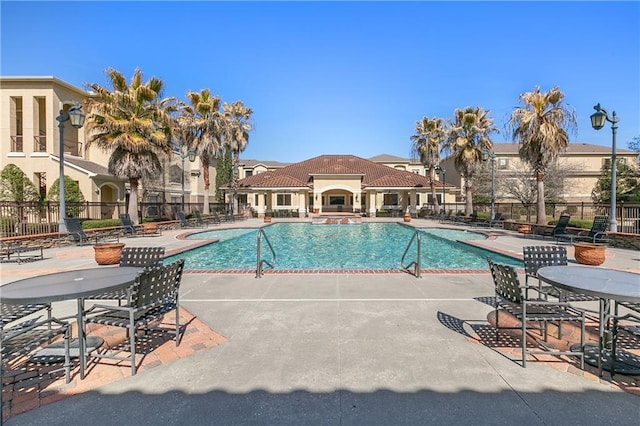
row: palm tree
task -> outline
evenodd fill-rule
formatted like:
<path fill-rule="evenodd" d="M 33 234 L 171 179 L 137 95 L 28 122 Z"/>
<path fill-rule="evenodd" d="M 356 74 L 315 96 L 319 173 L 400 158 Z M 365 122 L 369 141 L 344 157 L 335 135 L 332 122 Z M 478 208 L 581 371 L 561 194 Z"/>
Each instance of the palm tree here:
<path fill-rule="evenodd" d="M 533 92 L 523 93 L 519 97 L 523 106 L 513 109 L 508 125 L 512 132 L 514 142 L 519 142 L 519 157 L 531 166 L 537 185 L 537 224 L 546 225 L 545 200 L 544 185 L 545 173 L 550 166 L 566 148 L 569 142 L 567 129 L 576 130 L 577 124 L 575 112 L 563 103 L 564 95 L 556 86 L 546 93 L 541 92 L 540 88 L 536 86 Z"/>
<path fill-rule="evenodd" d="M 227 122 L 220 110 L 220 97 L 211 95 L 210 89 L 203 89 L 199 92 L 187 92 L 187 98 L 190 105 L 185 105 L 182 109 L 181 117 L 182 123 L 190 127 L 190 140 L 186 142 L 188 147 L 195 150 L 202 164 L 204 187 L 204 197 L 203 214 L 210 214 L 209 201 L 210 175 L 209 170 L 211 163 L 222 153 L 222 140 L 227 131 Z"/>
<path fill-rule="evenodd" d="M 455 169 L 463 175 L 466 202 L 465 207 L 465 212 L 468 216 L 473 212 L 472 189 L 472 178 L 482 163 L 482 152 L 492 150 L 492 142 L 488 134 L 498 130 L 493 124 L 493 119 L 489 118 L 490 110 L 485 111 L 482 107 L 465 107 L 467 108 L 454 110 L 454 119 L 450 121 L 449 129 L 445 142 L 445 150 L 453 155 Z"/>
<path fill-rule="evenodd" d="M 243 105 L 242 101 L 237 101 L 230 104 L 223 104 L 223 110 L 229 127 L 224 140 L 225 147 L 231 151 L 233 155 L 233 170 L 231 184 L 232 196 L 230 201 L 231 207 L 232 214 L 236 203 L 236 193 L 239 176 L 238 175 L 239 158 L 240 152 L 244 151 L 249 141 L 249 133 L 252 128 L 249 120 L 252 113 L 252 109 Z"/>
<path fill-rule="evenodd" d="M 412 152 L 419 156 L 421 163 L 428 169 L 430 180 L 430 185 L 435 213 L 439 211 L 439 205 L 436 197 L 435 180 L 435 171 L 440 159 L 441 144 L 446 134 L 446 131 L 441 118 L 436 118 L 430 119 L 426 116 L 416 122 L 416 133 L 409 138 L 413 141 L 412 148 Z"/>
<path fill-rule="evenodd" d="M 88 146 L 95 142 L 100 148 L 111 152 L 108 164 L 108 172 L 122 179 L 128 179 L 130 186 L 130 195 L 128 212 L 134 223 L 138 224 L 138 187 L 141 179 L 154 179 L 162 170 L 159 156 L 170 153 L 170 140 L 172 124 L 171 114 L 175 109 L 175 98 L 161 98 L 164 83 L 155 76 L 143 83 L 143 75 L 140 69 L 136 69 L 129 85 L 121 72 L 109 67 L 105 73 L 111 82 L 111 90 L 96 83 L 88 84 L 88 88 L 97 94 L 87 101 L 87 118 Z"/>

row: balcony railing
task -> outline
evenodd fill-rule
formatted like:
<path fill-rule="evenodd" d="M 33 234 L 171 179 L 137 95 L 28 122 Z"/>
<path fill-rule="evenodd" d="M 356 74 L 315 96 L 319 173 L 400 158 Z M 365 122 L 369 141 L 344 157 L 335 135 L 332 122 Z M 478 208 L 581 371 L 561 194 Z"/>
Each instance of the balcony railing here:
<path fill-rule="evenodd" d="M 40 136 L 34 136 L 34 142 L 33 151 L 36 152 L 46 152 L 46 136 L 42 135 Z"/>
<path fill-rule="evenodd" d="M 15 135 L 10 137 L 11 141 L 11 152 L 23 152 L 23 136 L 21 135 Z"/>
<path fill-rule="evenodd" d="M 74 140 L 66 140 L 65 138 L 64 143 L 64 153 L 67 155 L 78 156 L 82 156 L 82 143 Z"/>

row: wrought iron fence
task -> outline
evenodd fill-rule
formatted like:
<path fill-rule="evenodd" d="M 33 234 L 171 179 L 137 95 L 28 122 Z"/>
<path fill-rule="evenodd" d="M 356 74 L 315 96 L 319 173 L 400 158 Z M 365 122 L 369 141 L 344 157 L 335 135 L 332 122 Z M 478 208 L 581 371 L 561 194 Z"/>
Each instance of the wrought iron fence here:
<path fill-rule="evenodd" d="M 0 205 L 0 237 L 41 234 L 58 232 L 59 216 L 59 202 L 10 202 L 2 201 Z M 94 202 L 74 203 L 66 202 L 66 217 L 77 217 L 81 219 L 117 219 L 121 213 L 127 213 L 127 206 L 123 203 L 106 203 Z M 141 223 L 143 219 L 166 220 L 172 220 L 177 218 L 177 212 L 182 208 L 180 203 L 144 203 L 139 203 L 138 219 Z M 185 203 L 185 211 L 187 215 L 192 214 L 195 210 L 202 211 L 202 203 Z M 210 203 L 210 211 L 225 212 L 225 204 Z"/>

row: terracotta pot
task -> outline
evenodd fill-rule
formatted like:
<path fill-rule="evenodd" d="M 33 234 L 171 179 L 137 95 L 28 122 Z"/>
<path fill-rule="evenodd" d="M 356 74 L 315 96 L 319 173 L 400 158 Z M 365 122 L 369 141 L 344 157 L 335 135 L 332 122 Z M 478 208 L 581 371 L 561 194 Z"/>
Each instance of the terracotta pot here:
<path fill-rule="evenodd" d="M 271 223 L 271 216 L 264 216 L 264 223 Z"/>
<path fill-rule="evenodd" d="M 577 262 L 581 264 L 590 265 L 594 266 L 601 265 L 605 260 L 606 250 L 606 246 L 590 243 L 574 243 L 574 255 Z"/>
<path fill-rule="evenodd" d="M 411 220 L 411 215 L 408 213 L 406 213 L 403 217 L 404 222 L 410 222 Z"/>
<path fill-rule="evenodd" d="M 98 244 L 94 246 L 95 256 L 96 262 L 100 265 L 110 265 L 119 263 L 122 249 L 126 245 L 123 243 L 106 243 L 104 244 Z"/>
<path fill-rule="evenodd" d="M 142 225 L 143 229 L 143 233 L 146 235 L 150 234 L 154 234 L 158 233 L 158 225 L 155 223 L 150 222 L 152 223 L 143 223 Z"/>

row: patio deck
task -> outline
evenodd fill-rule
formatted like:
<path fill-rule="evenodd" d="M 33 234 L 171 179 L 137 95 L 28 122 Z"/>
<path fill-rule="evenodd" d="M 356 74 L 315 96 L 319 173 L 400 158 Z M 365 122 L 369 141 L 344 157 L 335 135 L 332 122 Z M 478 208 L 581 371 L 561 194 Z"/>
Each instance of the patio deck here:
<path fill-rule="evenodd" d="M 248 274 L 184 273 L 180 304 L 194 317 L 192 335 L 172 355 L 162 348 L 135 377 L 128 376 L 129 367 L 95 366 L 86 379 L 46 391 L 39 400 L 34 392 L 22 396 L 24 413 L 8 418 L 6 425 L 39 424 L 56 425 L 85 424 L 254 424 L 463 424 L 636 424 L 640 414 L 638 377 L 596 377 L 594 368 L 579 370 L 574 363 L 554 358 L 528 363 L 526 370 L 508 358 L 518 347 L 495 347 L 487 327 L 487 315 L 492 309 L 486 302 L 494 293 L 488 269 L 485 273 L 427 273 L 419 280 L 408 274 L 267 274 L 259 280 Z M 45 250 L 45 259 L 31 263 L 2 265 L 2 284 L 24 277 L 71 268 L 96 267 L 92 247 L 64 247 Z M 514 232 L 482 229 L 494 236 L 477 244 L 519 257 L 523 245 L 556 244 L 550 241 L 526 239 Z M 195 243 L 176 237 L 191 230 L 166 231 L 159 237 L 122 239 L 130 246 L 165 246 L 169 254 Z M 605 267 L 639 272 L 640 255 L 629 250 L 608 249 Z M 55 314 L 73 311 L 75 302 L 55 303 Z M 443 226 L 432 220 L 414 219 L 411 226 Z M 235 223 L 239 226 L 262 226 L 262 219 Z"/>

